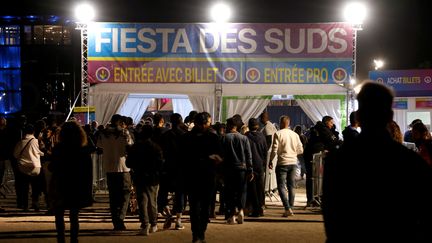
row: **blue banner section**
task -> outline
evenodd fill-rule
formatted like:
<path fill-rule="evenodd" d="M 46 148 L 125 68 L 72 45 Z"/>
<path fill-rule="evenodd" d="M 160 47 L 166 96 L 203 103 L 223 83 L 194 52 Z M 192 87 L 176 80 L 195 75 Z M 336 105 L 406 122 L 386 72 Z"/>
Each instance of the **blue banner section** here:
<path fill-rule="evenodd" d="M 432 69 L 420 69 L 416 70 L 393 70 L 373 71 L 369 72 L 369 79 L 380 82 L 392 87 L 396 93 L 396 96 L 401 97 L 409 97 L 428 96 L 432 96 Z"/>

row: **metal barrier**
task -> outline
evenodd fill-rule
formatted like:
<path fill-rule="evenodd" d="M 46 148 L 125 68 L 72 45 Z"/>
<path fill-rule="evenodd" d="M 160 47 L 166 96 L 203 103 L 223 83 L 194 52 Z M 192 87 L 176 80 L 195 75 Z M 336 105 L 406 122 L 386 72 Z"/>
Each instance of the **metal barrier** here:
<path fill-rule="evenodd" d="M 4 163 L 4 168 L 5 166 L 3 180 L 1 183 L 0 188 L 0 195 L 4 198 L 6 198 L 6 195 L 15 193 L 15 179 L 13 170 L 12 165 L 10 160 L 5 160 Z"/>
<path fill-rule="evenodd" d="M 95 193 L 99 191 L 105 191 L 107 190 L 107 186 L 106 173 L 103 164 L 103 155 L 101 154 L 93 153 L 92 155 L 93 169 L 93 183 L 94 193 Z"/>
<path fill-rule="evenodd" d="M 321 206 L 322 186 L 323 178 L 324 162 L 323 158 L 325 153 L 321 152 L 313 154 L 312 165 L 312 190 L 313 200 L 312 205 L 320 207 Z"/>

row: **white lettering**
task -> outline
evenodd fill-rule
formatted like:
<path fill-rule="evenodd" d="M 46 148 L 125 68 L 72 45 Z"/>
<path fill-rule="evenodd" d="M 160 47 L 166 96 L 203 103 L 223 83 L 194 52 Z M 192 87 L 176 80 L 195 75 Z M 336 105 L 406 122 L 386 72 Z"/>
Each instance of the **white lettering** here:
<path fill-rule="evenodd" d="M 336 34 L 339 33 L 344 36 L 348 35 L 347 34 L 344 28 L 334 28 L 329 31 L 329 41 L 341 45 L 339 46 L 341 47 L 337 48 L 332 44 L 330 44 L 328 48 L 330 52 L 335 53 L 342 53 L 346 51 L 347 47 L 347 43 L 344 39 L 336 37 Z"/>
<path fill-rule="evenodd" d="M 251 39 L 246 37 L 246 34 L 249 34 L 253 36 L 256 36 L 256 31 L 250 28 L 244 28 L 246 29 L 241 29 L 239 32 L 239 40 L 242 42 L 250 45 L 250 48 L 246 48 L 242 45 L 239 45 L 238 48 L 241 53 L 246 53 L 246 54 L 255 52 L 257 47 L 257 44 L 255 40 Z"/>
<path fill-rule="evenodd" d="M 144 36 L 145 33 L 149 33 L 150 35 L 155 36 L 156 34 L 156 33 L 153 29 L 149 28 L 143 28 L 139 30 L 138 35 L 138 39 L 142 42 L 148 44 L 149 46 L 150 47 L 146 48 L 141 44 L 140 43 L 137 47 L 140 52 L 145 53 L 150 53 L 156 50 L 156 42 L 152 39 Z"/>
<path fill-rule="evenodd" d="M 277 35 L 278 36 L 283 36 L 283 34 L 281 30 L 280 29 L 272 28 L 270 29 L 268 29 L 265 33 L 265 40 L 270 43 L 276 45 L 276 47 L 275 48 L 271 48 L 270 45 L 265 45 L 264 48 L 266 51 L 267 52 L 271 54 L 275 54 L 281 52 L 283 48 L 283 41 L 279 39 L 273 38 L 272 35 L 273 33 Z"/>
<path fill-rule="evenodd" d="M 216 52 L 220 44 L 220 41 L 219 34 L 214 31 L 207 29 L 200 29 L 200 38 L 199 36 L 200 44 L 200 53 L 212 53 Z M 213 42 L 211 46 L 209 47 L 207 47 L 206 43 L 207 37 L 206 39 L 207 34 L 211 34 L 213 37 Z"/>
<path fill-rule="evenodd" d="M 121 52 L 125 52 L 128 53 L 132 52 L 136 52 L 136 47 L 130 48 L 127 47 L 127 43 L 136 43 L 136 38 L 127 38 L 127 34 L 130 33 L 136 33 L 137 29 L 135 28 L 122 28 L 121 31 Z"/>
<path fill-rule="evenodd" d="M 303 29 L 299 29 L 298 40 L 298 46 L 297 48 L 293 48 L 291 44 L 292 44 L 292 40 L 291 29 L 285 29 L 285 48 L 287 52 L 296 54 L 301 52 L 304 51 L 305 47 L 305 29 L 301 28 Z"/>
<path fill-rule="evenodd" d="M 229 48 L 228 45 L 230 43 L 236 43 L 236 38 L 229 38 L 229 34 L 237 34 L 237 29 L 229 29 L 225 31 L 224 32 L 222 37 L 221 35 L 221 52 L 224 53 L 237 53 L 237 49 L 235 48 Z"/>
<path fill-rule="evenodd" d="M 320 53 L 324 51 L 326 49 L 327 45 L 327 36 L 325 31 L 321 29 L 317 29 L 313 28 L 312 29 L 308 29 L 308 45 L 307 49 L 308 53 Z M 321 44 L 321 45 L 317 47 L 314 47 L 314 41 L 315 43 L 314 36 L 318 35 L 320 38 L 321 39 L 316 42 Z"/>
<path fill-rule="evenodd" d="M 163 28 L 165 29 L 156 29 L 156 33 L 161 33 L 162 35 L 162 52 L 164 53 L 168 53 L 168 35 L 175 32 L 174 29 L 169 28 L 171 29 L 165 28 L 167 29 Z"/>
<path fill-rule="evenodd" d="M 99 30 L 98 28 L 95 34 L 95 51 L 97 52 L 101 52 L 101 47 L 102 43 L 110 43 L 110 40 L 112 39 L 106 38 L 102 38 L 102 33 L 111 33 L 111 29 L 109 28 L 100 28 Z"/>
<path fill-rule="evenodd" d="M 184 47 L 185 48 L 187 53 L 192 53 L 192 49 L 190 43 L 185 29 L 184 28 L 180 28 L 182 29 L 179 29 L 176 35 L 171 52 L 176 53 L 178 48 L 180 47 Z M 183 42 L 179 42 L 182 38 Z"/>

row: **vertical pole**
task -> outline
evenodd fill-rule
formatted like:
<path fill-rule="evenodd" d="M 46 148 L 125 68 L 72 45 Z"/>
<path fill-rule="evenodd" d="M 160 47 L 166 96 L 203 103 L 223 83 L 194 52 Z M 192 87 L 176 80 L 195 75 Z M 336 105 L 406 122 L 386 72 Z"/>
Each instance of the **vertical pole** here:
<path fill-rule="evenodd" d="M 85 23 L 78 23 L 77 29 L 80 29 L 81 33 L 81 106 L 88 106 L 88 95 L 89 91 L 88 74 L 88 62 L 87 58 L 88 44 L 88 36 L 87 29 L 88 31 L 87 24 Z"/>
<path fill-rule="evenodd" d="M 216 83 L 215 86 L 215 94 L 214 117 L 214 122 L 218 122 L 217 121 L 221 122 L 222 116 L 221 112 L 222 110 L 222 84 L 220 83 Z"/>

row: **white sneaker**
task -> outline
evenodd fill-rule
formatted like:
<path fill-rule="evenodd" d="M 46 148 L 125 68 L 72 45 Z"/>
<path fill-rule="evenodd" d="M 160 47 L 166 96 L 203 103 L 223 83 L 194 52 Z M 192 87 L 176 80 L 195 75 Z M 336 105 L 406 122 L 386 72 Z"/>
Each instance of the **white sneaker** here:
<path fill-rule="evenodd" d="M 150 233 L 154 233 L 157 232 L 158 228 L 157 225 L 153 225 L 155 226 L 151 226 L 150 231 L 149 229 Z"/>
<path fill-rule="evenodd" d="M 237 223 L 239 224 L 243 224 L 244 218 L 244 214 L 243 210 L 240 210 L 238 214 Z"/>
<path fill-rule="evenodd" d="M 290 207 L 287 211 L 286 209 L 283 215 L 283 217 L 294 216 L 294 214 L 291 208 Z"/>
<path fill-rule="evenodd" d="M 146 226 L 140 230 L 139 235 L 148 236 L 149 234 L 150 226 L 148 225 Z"/>
<path fill-rule="evenodd" d="M 233 216 L 229 218 L 228 217 L 227 224 L 231 224 L 231 225 L 236 223 L 236 218 L 237 217 Z"/>

